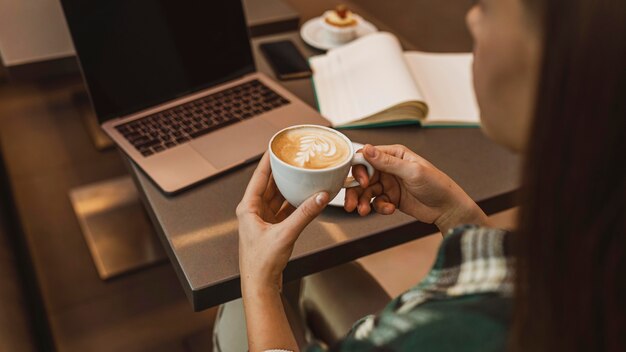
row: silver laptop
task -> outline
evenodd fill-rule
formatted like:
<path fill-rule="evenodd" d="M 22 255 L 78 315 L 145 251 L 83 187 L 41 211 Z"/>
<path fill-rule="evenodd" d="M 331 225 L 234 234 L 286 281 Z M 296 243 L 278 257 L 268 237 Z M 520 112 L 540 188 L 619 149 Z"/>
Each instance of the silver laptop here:
<path fill-rule="evenodd" d="M 61 0 L 91 101 L 101 126 L 125 153 L 166 193 L 174 193 L 234 167 L 257 159 L 266 149 L 270 137 L 281 128 L 296 124 L 329 124 L 316 111 L 266 76 L 256 71 L 241 0 L 202 1 L 196 0 L 171 1 L 167 0 Z"/>

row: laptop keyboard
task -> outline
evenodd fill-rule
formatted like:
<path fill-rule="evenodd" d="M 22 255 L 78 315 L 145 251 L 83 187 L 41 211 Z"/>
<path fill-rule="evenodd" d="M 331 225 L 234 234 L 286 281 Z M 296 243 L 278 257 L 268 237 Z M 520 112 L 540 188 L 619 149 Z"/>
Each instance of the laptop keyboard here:
<path fill-rule="evenodd" d="M 285 105 L 290 102 L 257 80 L 253 80 L 152 115 L 114 127 L 144 156 L 147 157 L 204 135 L 227 125 L 253 117 Z"/>

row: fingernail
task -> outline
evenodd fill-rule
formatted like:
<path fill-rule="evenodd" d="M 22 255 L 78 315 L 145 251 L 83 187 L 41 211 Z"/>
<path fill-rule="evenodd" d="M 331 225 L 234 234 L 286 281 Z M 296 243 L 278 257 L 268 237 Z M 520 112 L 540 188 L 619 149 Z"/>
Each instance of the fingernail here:
<path fill-rule="evenodd" d="M 369 144 L 366 148 L 365 153 L 366 153 L 368 157 L 375 158 L 377 154 L 377 151 L 375 147 L 370 145 Z"/>
<path fill-rule="evenodd" d="M 316 204 L 320 206 L 324 205 L 326 202 L 328 195 L 326 192 L 319 192 L 315 199 Z"/>

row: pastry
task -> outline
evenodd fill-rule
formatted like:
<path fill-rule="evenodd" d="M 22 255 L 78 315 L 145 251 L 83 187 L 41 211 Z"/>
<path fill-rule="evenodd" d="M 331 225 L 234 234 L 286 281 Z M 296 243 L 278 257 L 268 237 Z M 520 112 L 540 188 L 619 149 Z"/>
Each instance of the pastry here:
<path fill-rule="evenodd" d="M 344 5 L 338 5 L 335 10 L 330 10 L 325 12 L 320 21 L 325 30 L 327 39 L 333 43 L 342 44 L 346 43 L 356 38 L 356 30 L 359 24 L 360 17 L 352 12 Z"/>
<path fill-rule="evenodd" d="M 328 24 L 337 27 L 341 28 L 352 27 L 357 25 L 357 19 L 353 13 L 344 5 L 338 5 L 335 10 L 327 11 L 324 16 L 324 21 Z"/>

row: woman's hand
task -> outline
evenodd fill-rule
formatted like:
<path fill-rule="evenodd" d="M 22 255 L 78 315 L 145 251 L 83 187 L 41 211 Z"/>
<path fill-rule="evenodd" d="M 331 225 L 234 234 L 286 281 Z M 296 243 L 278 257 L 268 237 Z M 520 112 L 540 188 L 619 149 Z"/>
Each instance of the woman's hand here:
<path fill-rule="evenodd" d="M 299 350 L 285 314 L 281 299 L 282 273 L 291 255 L 295 242 L 304 228 L 320 213 L 329 201 L 329 195 L 325 193 L 315 194 L 296 209 L 289 204 L 279 192 L 271 174 L 269 159 L 267 152 L 261 160 L 250 181 L 243 198 L 237 208 L 237 215 L 239 222 L 239 261 L 242 293 L 248 338 L 249 351 L 254 352 L 274 349 Z"/>
<path fill-rule="evenodd" d="M 296 209 L 288 203 L 280 193 L 271 174 L 268 154 L 266 153 L 261 160 L 249 183 L 243 198 L 237 208 L 237 215 L 239 222 L 239 260 L 242 285 L 258 288 L 271 288 L 280 290 L 282 282 L 282 273 L 291 255 L 295 242 L 303 230 L 314 218 L 318 216 L 328 203 L 329 195 L 324 192 L 314 195 Z"/>
<path fill-rule="evenodd" d="M 361 166 L 355 166 L 352 171 L 361 186 L 346 190 L 345 209 L 350 212 L 358 208 L 358 213 L 363 216 L 369 214 L 371 210 L 370 202 L 374 197 L 373 206 L 375 211 L 382 214 L 391 214 L 397 209 L 423 222 L 436 224 L 442 233 L 446 233 L 450 229 L 461 224 L 468 223 L 483 225 L 487 223 L 487 217 L 473 200 L 450 178 L 427 161 L 404 146 L 399 145 L 375 147 L 367 144 L 362 150 L 365 157 L 377 171 L 370 181 L 367 175 L 365 168 Z"/>

